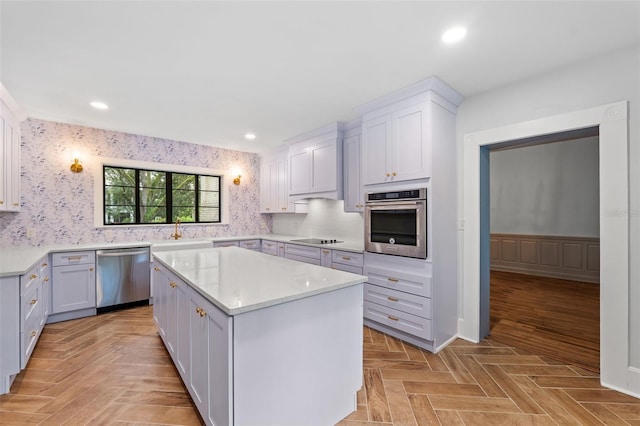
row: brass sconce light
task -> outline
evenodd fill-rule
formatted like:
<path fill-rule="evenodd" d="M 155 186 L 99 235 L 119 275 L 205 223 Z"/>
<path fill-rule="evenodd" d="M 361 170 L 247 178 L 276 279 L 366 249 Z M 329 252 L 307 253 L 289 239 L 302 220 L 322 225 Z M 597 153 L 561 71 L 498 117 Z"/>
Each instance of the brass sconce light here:
<path fill-rule="evenodd" d="M 233 167 L 230 174 L 233 176 L 233 183 L 236 185 L 240 185 L 241 181 L 241 176 L 242 172 L 240 168 L 238 167 Z"/>
<path fill-rule="evenodd" d="M 77 155 L 75 155 L 73 161 L 74 161 L 72 165 L 71 163 L 70 170 L 74 173 L 79 173 L 83 171 L 83 167 Z"/>
<path fill-rule="evenodd" d="M 236 178 L 235 176 L 234 180 L 233 178 L 233 183 L 236 185 L 240 185 L 241 181 L 241 176 L 239 173 Z"/>

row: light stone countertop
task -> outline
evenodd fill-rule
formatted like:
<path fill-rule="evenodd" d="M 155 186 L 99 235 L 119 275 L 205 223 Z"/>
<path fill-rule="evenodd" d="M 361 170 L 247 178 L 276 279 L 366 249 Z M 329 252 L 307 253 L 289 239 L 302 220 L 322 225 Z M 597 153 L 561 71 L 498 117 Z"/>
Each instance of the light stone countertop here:
<path fill-rule="evenodd" d="M 161 252 L 154 254 L 154 261 L 162 264 L 228 315 L 235 315 L 319 294 L 362 283 L 368 277 L 305 263 L 235 247 L 222 248 L 192 249 Z"/>
<path fill-rule="evenodd" d="M 295 242 L 291 241 L 309 237 L 273 234 L 262 234 L 260 235 L 236 236 L 172 240 L 163 240 L 132 242 L 100 242 L 81 244 L 67 244 L 51 246 L 31 247 L 0 247 L 0 277 L 23 275 L 43 257 L 50 253 L 90 250 L 139 247 L 150 247 L 153 253 L 153 246 L 160 247 L 166 251 L 172 244 L 177 246 L 201 242 L 209 242 L 236 241 L 256 239 L 261 239 L 317 247 L 361 253 L 363 252 L 363 242 L 346 241 L 342 243 L 332 244 L 312 244 Z"/>

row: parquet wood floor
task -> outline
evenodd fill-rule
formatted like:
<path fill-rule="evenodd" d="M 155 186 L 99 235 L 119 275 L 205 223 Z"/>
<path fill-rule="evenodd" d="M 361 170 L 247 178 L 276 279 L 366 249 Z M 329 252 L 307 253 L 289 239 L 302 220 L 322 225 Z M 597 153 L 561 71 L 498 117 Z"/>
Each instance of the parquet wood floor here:
<path fill-rule="evenodd" d="M 599 373 L 600 353 L 600 326 L 599 298 L 600 286 L 596 284 L 496 271 L 491 271 L 490 288 L 490 303 L 491 339 L 503 343 L 588 369 Z"/>
<path fill-rule="evenodd" d="M 599 386 L 597 374 L 488 340 L 475 345 L 459 339 L 438 354 L 432 354 L 366 327 L 364 333 L 364 385 L 358 394 L 358 410 L 341 422 L 339 426 L 382 425 L 492 425 L 583 424 L 640 425 L 640 400 Z M 168 424 L 197 425 L 202 423 L 155 330 L 150 307 L 142 307 L 83 319 L 48 325 L 38 343 L 27 369 L 18 376 L 10 394 L 0 397 L 0 425 L 82 425 Z"/>

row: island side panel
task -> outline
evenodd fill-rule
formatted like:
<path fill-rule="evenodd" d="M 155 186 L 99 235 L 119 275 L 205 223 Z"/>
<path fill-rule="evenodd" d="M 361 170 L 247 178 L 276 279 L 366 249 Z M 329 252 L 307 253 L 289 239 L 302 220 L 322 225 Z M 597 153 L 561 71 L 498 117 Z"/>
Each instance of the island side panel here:
<path fill-rule="evenodd" d="M 235 425 L 322 425 L 335 424 L 356 409 L 356 393 L 362 385 L 363 284 L 357 284 L 349 287 L 246 313 L 235 316 L 233 325 L 234 359 L 234 413 Z"/>

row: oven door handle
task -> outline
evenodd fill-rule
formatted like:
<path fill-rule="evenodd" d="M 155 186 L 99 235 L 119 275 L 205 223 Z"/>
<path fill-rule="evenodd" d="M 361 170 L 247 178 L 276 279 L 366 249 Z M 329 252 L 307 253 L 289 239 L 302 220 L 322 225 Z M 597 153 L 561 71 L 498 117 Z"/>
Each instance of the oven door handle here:
<path fill-rule="evenodd" d="M 392 207 L 397 208 L 397 206 L 405 206 L 409 208 L 414 207 L 418 207 L 424 205 L 425 200 L 419 200 L 415 201 L 398 201 L 376 202 L 372 202 L 366 203 L 365 207 L 372 208 L 388 207 L 390 208 Z"/>

